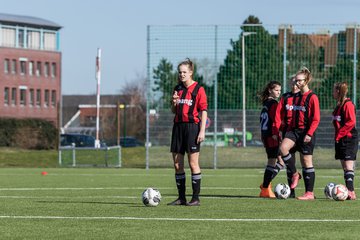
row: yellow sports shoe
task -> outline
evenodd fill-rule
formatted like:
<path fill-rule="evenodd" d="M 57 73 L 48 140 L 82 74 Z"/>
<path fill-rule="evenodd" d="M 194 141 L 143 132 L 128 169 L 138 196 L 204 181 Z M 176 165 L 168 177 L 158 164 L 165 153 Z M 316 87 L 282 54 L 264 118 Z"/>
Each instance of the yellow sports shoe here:
<path fill-rule="evenodd" d="M 261 183 L 260 187 L 261 191 L 259 195 L 259 197 L 266 198 L 276 198 L 276 197 L 273 191 L 272 192 L 271 184 L 269 184 L 268 188 L 264 188 Z"/>

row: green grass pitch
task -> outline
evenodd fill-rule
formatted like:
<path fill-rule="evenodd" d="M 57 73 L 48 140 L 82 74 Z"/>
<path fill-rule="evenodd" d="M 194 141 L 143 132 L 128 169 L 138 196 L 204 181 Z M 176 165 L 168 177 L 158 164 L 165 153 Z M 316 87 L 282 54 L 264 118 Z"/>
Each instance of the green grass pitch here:
<path fill-rule="evenodd" d="M 323 193 L 324 186 L 329 182 L 343 183 L 342 169 L 320 169 L 316 171 L 315 195 L 318 199 L 311 201 L 264 199 L 258 198 L 259 188 L 263 175 L 263 169 L 242 169 L 202 170 L 201 207 L 169 206 L 165 204 L 177 198 L 173 169 L 153 169 L 148 171 L 141 169 L 39 169 L 9 168 L 0 170 L 0 239 L 357 239 L 360 234 L 360 200 L 339 202 L 326 199 Z M 141 201 L 141 192 L 148 187 L 154 187 L 159 189 L 162 195 L 162 201 L 158 207 L 144 207 Z M 286 182 L 286 173 L 282 171 L 273 182 L 273 186 L 280 182 Z M 187 175 L 187 192 L 190 200 L 191 187 L 190 175 L 188 170 Z M 301 179 L 297 191 L 298 195 L 304 193 L 303 182 Z M 355 181 L 357 187 L 359 171 L 357 171 Z M 47 171 L 48 175 L 41 175 L 41 171 Z"/>

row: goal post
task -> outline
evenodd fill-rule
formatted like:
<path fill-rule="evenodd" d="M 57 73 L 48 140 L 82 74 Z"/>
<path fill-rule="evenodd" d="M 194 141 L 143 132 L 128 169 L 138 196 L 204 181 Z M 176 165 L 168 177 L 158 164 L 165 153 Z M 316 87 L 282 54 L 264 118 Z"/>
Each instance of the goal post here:
<path fill-rule="evenodd" d="M 121 146 L 103 147 L 99 148 L 81 147 L 77 147 L 71 146 L 73 147 L 59 147 L 59 166 L 62 167 L 107 167 L 120 168 L 122 164 L 121 163 Z"/>

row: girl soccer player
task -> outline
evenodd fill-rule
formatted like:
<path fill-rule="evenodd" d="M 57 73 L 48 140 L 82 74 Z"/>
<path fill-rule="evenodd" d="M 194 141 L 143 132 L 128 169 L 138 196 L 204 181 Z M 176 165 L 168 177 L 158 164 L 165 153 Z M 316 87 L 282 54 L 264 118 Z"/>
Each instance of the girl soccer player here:
<path fill-rule="evenodd" d="M 346 186 L 349 190 L 348 199 L 351 200 L 356 200 L 356 195 L 354 189 L 354 162 L 356 159 L 358 148 L 358 133 L 356 127 L 356 120 L 355 107 L 351 100 L 346 97 L 348 90 L 347 83 L 343 82 L 339 83 L 335 83 L 333 90 L 333 98 L 338 101 L 335 110 L 334 108 L 333 117 L 333 123 L 335 130 L 335 159 L 340 160 L 344 173 L 344 178 Z"/>
<path fill-rule="evenodd" d="M 199 162 L 200 143 L 204 140 L 207 115 L 207 99 L 204 88 L 193 80 L 194 65 L 190 59 L 187 59 L 178 65 L 179 83 L 174 89 L 171 104 L 171 110 L 175 115 L 173 128 L 172 132 L 171 149 L 175 171 L 175 178 L 178 191 L 178 198 L 174 201 L 168 204 L 174 206 L 179 205 L 196 206 L 200 205 L 199 197 L 201 181 L 201 172 Z M 184 157 L 186 151 L 191 172 L 192 186 L 193 192 L 191 201 L 187 203 L 185 195 L 185 181 L 186 177 L 184 167 Z"/>
<path fill-rule="evenodd" d="M 313 192 L 315 180 L 315 171 L 312 157 L 315 144 L 315 133 L 320 121 L 320 110 L 318 97 L 310 90 L 308 85 L 312 79 L 312 76 L 310 72 L 307 68 L 303 68 L 295 75 L 295 84 L 300 89 L 300 93 L 293 96 L 293 104 L 286 106 L 287 110 L 292 112 L 292 117 L 290 125 L 280 146 L 281 155 L 284 162 L 288 161 L 292 156 L 290 150 L 295 146 L 300 153 L 300 157 L 305 188 L 305 194 L 302 196 L 296 198 L 300 200 L 313 200 L 315 197 Z"/>
<path fill-rule="evenodd" d="M 266 168 L 264 173 L 263 182 L 260 186 L 261 191 L 259 196 L 265 198 L 275 198 L 275 195 L 272 190 L 270 184 L 272 180 L 278 173 L 282 169 L 284 165 L 279 155 L 279 140 L 280 140 L 278 131 L 273 132 L 273 124 L 275 119 L 275 115 L 278 103 L 277 100 L 279 98 L 281 91 L 281 84 L 276 81 L 271 81 L 259 95 L 260 101 L 262 102 L 263 106 L 260 116 L 261 138 L 264 146 L 266 150 L 268 160 Z"/>

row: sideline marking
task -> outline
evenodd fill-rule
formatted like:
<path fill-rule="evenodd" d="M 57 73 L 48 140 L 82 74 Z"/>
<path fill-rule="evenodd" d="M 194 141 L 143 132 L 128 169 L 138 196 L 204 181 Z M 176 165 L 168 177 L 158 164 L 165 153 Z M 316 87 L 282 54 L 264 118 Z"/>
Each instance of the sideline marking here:
<path fill-rule="evenodd" d="M 0 215 L 0 219 L 57 219 L 64 220 L 62 219 L 79 220 L 134 220 L 155 221 L 153 220 L 162 221 L 203 221 L 226 222 L 271 222 L 275 221 L 280 222 L 360 222 L 360 219 L 268 219 L 252 219 L 236 218 L 232 219 L 230 218 L 224 219 L 214 218 L 216 219 L 206 218 L 155 218 L 133 217 L 115 217 L 117 216 L 111 217 L 90 217 L 82 216 L 78 217 L 56 216 L 20 216 Z"/>

